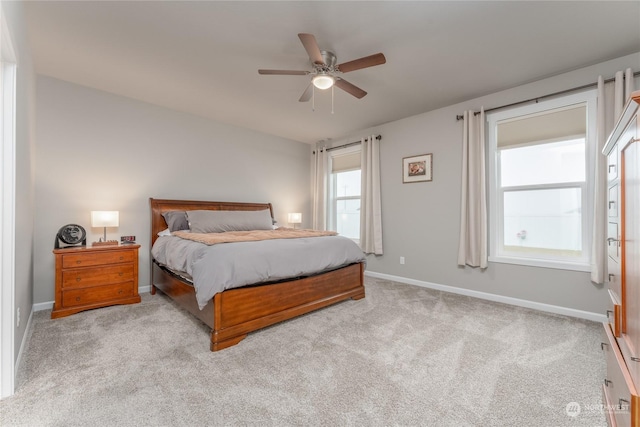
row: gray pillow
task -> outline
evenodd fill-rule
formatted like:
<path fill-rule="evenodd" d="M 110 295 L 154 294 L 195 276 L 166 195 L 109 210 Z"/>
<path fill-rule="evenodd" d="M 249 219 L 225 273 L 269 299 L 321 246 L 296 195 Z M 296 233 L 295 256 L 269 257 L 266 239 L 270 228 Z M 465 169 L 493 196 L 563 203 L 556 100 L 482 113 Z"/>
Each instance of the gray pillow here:
<path fill-rule="evenodd" d="M 203 210 L 194 210 L 186 212 L 187 217 L 191 231 L 195 233 L 204 233 L 234 231 L 267 230 L 272 230 L 272 221 L 271 214 L 269 209 L 257 211 L 225 211 Z"/>
<path fill-rule="evenodd" d="M 185 211 L 167 211 L 162 214 L 171 232 L 176 231 L 185 230 L 189 230 L 189 225 Z"/>

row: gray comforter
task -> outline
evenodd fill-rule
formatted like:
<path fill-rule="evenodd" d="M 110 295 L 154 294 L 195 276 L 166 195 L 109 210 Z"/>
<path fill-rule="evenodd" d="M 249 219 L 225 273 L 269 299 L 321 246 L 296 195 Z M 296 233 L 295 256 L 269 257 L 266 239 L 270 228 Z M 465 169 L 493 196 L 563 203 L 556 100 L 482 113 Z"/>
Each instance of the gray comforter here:
<path fill-rule="evenodd" d="M 340 236 L 312 237 L 308 238 L 268 240 L 253 242 L 224 243 L 211 246 L 174 236 L 164 236 L 158 238 L 152 248 L 152 256 L 158 263 L 178 272 L 182 272 L 191 277 L 196 291 L 197 301 L 201 310 L 215 294 L 224 290 L 252 284 L 274 281 L 318 273 L 365 260 L 364 252 L 350 239 Z"/>

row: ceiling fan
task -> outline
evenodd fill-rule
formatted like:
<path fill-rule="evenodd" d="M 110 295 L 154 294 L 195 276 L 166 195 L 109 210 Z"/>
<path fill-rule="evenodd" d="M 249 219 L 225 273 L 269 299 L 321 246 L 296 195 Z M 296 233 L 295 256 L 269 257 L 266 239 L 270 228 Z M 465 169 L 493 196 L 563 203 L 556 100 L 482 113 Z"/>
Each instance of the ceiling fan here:
<path fill-rule="evenodd" d="M 305 102 L 310 100 L 313 94 L 314 87 L 323 90 L 330 88 L 334 85 L 359 99 L 363 98 L 367 92 L 343 79 L 339 74 L 345 73 L 386 63 L 386 57 L 381 53 L 376 54 L 339 64 L 337 64 L 337 56 L 332 52 L 320 49 L 313 34 L 301 33 L 298 36 L 307 52 L 313 67 L 313 71 L 283 70 L 277 70 L 259 69 L 258 73 L 262 75 L 313 75 L 312 80 L 300 98 L 299 102 Z"/>

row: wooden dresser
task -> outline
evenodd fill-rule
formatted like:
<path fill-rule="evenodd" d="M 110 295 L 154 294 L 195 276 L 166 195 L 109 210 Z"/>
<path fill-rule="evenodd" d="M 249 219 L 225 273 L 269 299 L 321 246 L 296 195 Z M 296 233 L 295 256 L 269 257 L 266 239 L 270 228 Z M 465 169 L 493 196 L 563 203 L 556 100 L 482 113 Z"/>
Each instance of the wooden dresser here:
<path fill-rule="evenodd" d="M 85 310 L 119 304 L 131 304 L 140 302 L 138 291 L 138 244 L 127 245 L 65 248 L 54 250 L 56 267 L 55 290 L 55 302 L 51 317 L 56 318 L 67 316 Z"/>
<path fill-rule="evenodd" d="M 609 274 L 607 322 L 604 326 L 604 338 L 601 347 L 605 354 L 607 366 L 606 377 L 603 382 L 603 402 L 609 426 L 640 427 L 640 156 L 640 91 L 635 91 L 608 140 L 603 152 L 608 157 L 608 268 Z"/>

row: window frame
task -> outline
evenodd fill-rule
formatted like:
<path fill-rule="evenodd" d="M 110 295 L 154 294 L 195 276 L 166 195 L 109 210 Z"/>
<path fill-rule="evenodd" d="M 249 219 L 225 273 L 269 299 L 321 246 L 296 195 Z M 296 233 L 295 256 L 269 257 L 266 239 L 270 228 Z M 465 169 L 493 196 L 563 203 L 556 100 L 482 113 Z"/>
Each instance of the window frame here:
<path fill-rule="evenodd" d="M 333 171 L 333 161 L 335 157 L 338 157 L 362 152 L 361 146 L 357 145 L 333 150 L 329 152 L 329 162 L 328 166 L 329 174 L 329 183 L 327 196 L 328 200 L 327 207 L 328 213 L 328 229 L 336 231 L 337 229 L 337 204 L 339 201 L 352 200 L 362 200 L 362 192 L 357 196 L 337 196 L 337 180 Z M 358 232 L 358 238 L 349 238 L 356 243 L 359 244 L 360 240 L 360 229 Z M 348 172 L 356 170 L 362 171 L 362 164 L 360 168 L 341 171 L 342 172 Z"/>
<path fill-rule="evenodd" d="M 597 157 L 596 124 L 597 91 L 593 89 L 540 102 L 535 104 L 487 114 L 489 173 L 489 214 L 490 222 L 489 255 L 488 260 L 491 262 L 580 271 L 590 271 L 593 222 L 595 171 L 595 164 Z M 497 148 L 497 125 L 502 122 L 550 110 L 560 109 L 585 104 L 587 119 L 585 141 L 585 182 L 573 182 L 500 187 L 501 152 L 503 148 Z M 504 250 L 504 194 L 509 191 L 522 190 L 562 189 L 560 188 L 580 188 L 582 195 L 581 228 L 582 236 L 582 255 L 580 259 L 557 256 L 544 256 L 539 253 L 525 256 Z M 541 143 L 550 141 L 538 141 Z"/>

